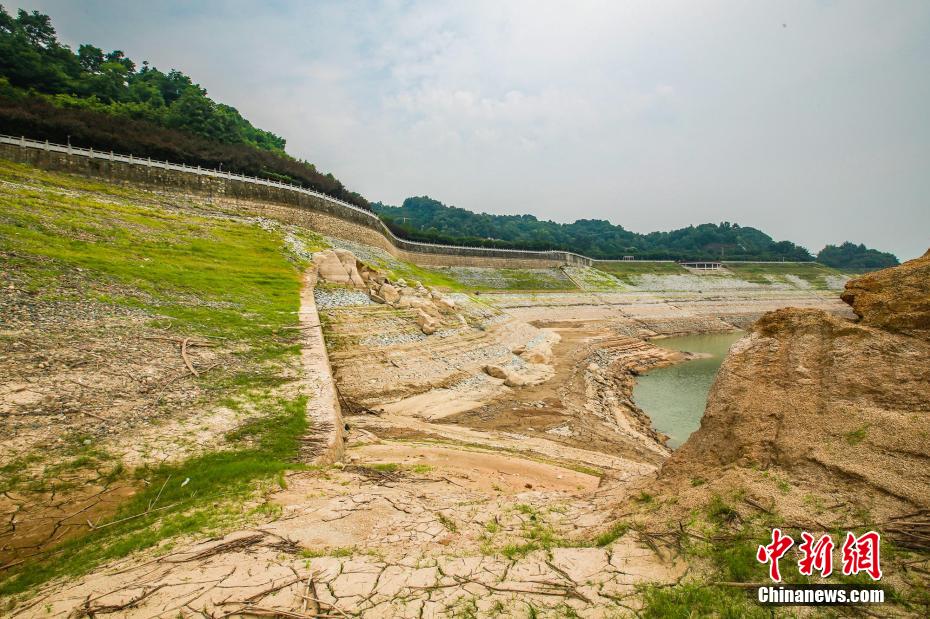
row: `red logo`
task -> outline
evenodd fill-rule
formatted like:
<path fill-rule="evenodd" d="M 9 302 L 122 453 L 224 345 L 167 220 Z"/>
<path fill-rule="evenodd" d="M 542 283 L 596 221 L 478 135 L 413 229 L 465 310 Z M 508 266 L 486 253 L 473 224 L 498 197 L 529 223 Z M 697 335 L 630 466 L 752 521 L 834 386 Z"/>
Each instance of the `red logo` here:
<path fill-rule="evenodd" d="M 842 547 L 842 574 L 849 576 L 864 572 L 876 581 L 882 578 L 882 572 L 880 566 L 880 534 L 872 530 L 860 536 L 848 532 Z M 833 570 L 833 552 L 835 545 L 830 535 L 824 535 L 815 541 L 814 536 L 807 532 L 801 532 L 802 542 L 798 547 L 802 558 L 797 562 L 800 574 L 810 576 L 817 570 L 822 578 L 829 576 Z M 778 527 L 772 530 L 772 540 L 770 544 L 758 547 L 756 558 L 761 564 L 769 563 L 769 576 L 775 582 L 782 582 L 779 561 L 795 543 L 793 538 L 784 534 Z"/>
<path fill-rule="evenodd" d="M 804 541 L 798 548 L 802 552 L 803 556 L 798 562 L 800 574 L 810 576 L 815 568 L 820 573 L 822 577 L 826 577 L 830 575 L 833 569 L 832 554 L 834 543 L 832 539 L 829 535 L 825 535 L 820 538 L 814 544 L 814 536 L 804 531 L 801 536 Z"/>
<path fill-rule="evenodd" d="M 770 562 L 770 578 L 776 582 L 781 582 L 781 577 L 778 562 L 781 557 L 789 550 L 795 541 L 789 536 L 783 536 L 780 529 L 776 528 L 772 532 L 772 543 L 766 546 L 759 546 L 757 553 L 757 560 L 762 563 Z"/>
<path fill-rule="evenodd" d="M 842 548 L 843 563 L 842 571 L 845 576 L 854 575 L 864 571 L 874 580 L 879 580 L 882 576 L 880 565 L 880 535 L 873 530 L 857 538 L 853 533 L 848 532 Z"/>

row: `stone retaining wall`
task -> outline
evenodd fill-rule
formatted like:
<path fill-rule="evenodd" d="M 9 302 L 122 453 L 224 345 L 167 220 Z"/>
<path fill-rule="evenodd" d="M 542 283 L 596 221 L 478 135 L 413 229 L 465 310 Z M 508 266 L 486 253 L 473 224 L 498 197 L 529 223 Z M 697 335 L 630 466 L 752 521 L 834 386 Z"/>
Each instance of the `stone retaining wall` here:
<path fill-rule="evenodd" d="M 438 266 L 474 266 L 504 268 L 549 268 L 569 264 L 588 264 L 590 259 L 566 252 L 528 252 L 433 245 L 408 241 L 395 237 L 379 219 L 326 198 L 296 191 L 288 187 L 265 185 L 243 179 L 221 177 L 200 173 L 196 169 L 180 170 L 148 164 L 147 160 L 137 160 L 133 163 L 120 160 L 108 160 L 103 153 L 100 158 L 0 142 L 0 157 L 46 169 L 99 178 L 115 183 L 145 187 L 170 193 L 192 194 L 233 205 L 238 209 L 305 226 L 323 234 L 380 247 L 398 258 L 418 264 Z"/>

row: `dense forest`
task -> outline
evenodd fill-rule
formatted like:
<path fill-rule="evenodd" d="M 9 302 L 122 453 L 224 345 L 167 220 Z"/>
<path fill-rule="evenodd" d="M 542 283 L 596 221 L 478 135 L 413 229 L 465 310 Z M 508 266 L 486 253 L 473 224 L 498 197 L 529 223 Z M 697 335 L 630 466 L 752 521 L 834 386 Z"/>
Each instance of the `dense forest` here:
<path fill-rule="evenodd" d="M 141 67 L 118 50 L 108 52 L 89 44 L 80 45 L 77 52 L 59 42 L 49 15 L 20 10 L 14 18 L 0 6 L 0 132 L 130 154 L 213 168 L 296 183 L 367 208 L 368 201 L 347 189 L 331 174 L 322 174 L 311 164 L 286 155 L 284 138 L 254 127 L 235 108 L 210 100 L 206 91 L 178 70 L 163 72 L 143 61 Z"/>
<path fill-rule="evenodd" d="M 597 258 L 620 258 L 628 254 L 640 259 L 704 259 L 813 261 L 813 256 L 805 249 L 788 241 L 777 242 L 757 229 L 727 222 L 692 226 L 668 232 L 634 233 L 607 221 L 583 219 L 567 224 L 539 220 L 531 215 L 506 215 L 478 214 L 456 207 L 450 207 L 428 197 L 407 198 L 399 208 L 373 202 L 372 207 L 394 231 L 406 237 L 433 242 L 458 243 L 481 246 L 540 250 L 557 249 L 573 251 Z"/>
<path fill-rule="evenodd" d="M 828 245 L 817 254 L 817 261 L 828 266 L 853 270 L 875 270 L 894 266 L 899 264 L 897 257 L 890 253 L 867 248 L 862 244 L 857 245 L 848 241 L 839 246 Z"/>

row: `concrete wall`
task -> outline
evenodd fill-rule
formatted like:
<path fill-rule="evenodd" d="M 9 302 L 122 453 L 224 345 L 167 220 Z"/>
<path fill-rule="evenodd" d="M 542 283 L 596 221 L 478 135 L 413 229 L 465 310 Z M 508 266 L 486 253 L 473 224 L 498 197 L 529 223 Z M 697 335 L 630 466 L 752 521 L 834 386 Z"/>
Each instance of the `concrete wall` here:
<path fill-rule="evenodd" d="M 180 170 L 139 159 L 130 162 L 123 155 L 109 160 L 106 153 L 77 154 L 0 142 L 0 157 L 32 165 L 47 170 L 65 172 L 103 179 L 115 183 L 138 186 L 165 192 L 196 195 L 229 205 L 243 212 L 249 212 L 308 227 L 320 233 L 382 248 L 398 258 L 417 264 L 439 266 L 472 266 L 506 268 L 547 268 L 570 264 L 591 264 L 591 259 L 567 252 L 536 252 L 447 246 L 413 242 L 397 238 L 376 216 L 350 208 L 334 200 L 301 192 L 285 186 L 275 186 L 243 179 L 216 176 L 214 172 L 195 169 Z"/>

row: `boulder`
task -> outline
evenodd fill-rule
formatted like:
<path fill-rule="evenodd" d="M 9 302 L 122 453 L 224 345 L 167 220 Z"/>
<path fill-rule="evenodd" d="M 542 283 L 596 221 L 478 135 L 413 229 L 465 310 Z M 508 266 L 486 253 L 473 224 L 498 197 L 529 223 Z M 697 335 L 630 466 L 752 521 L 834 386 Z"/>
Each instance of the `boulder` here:
<path fill-rule="evenodd" d="M 434 304 L 442 311 L 451 312 L 455 312 L 456 306 L 454 300 L 447 298 L 442 296 L 437 293 L 432 294 Z"/>
<path fill-rule="evenodd" d="M 326 250 L 312 254 L 312 261 L 316 270 L 319 280 L 329 283 L 344 284 L 352 283 L 351 275 L 347 271 L 344 265 L 337 255 L 331 250 Z"/>
<path fill-rule="evenodd" d="M 504 380 L 504 384 L 509 387 L 517 387 L 526 385 L 529 381 L 523 376 L 509 368 L 498 365 L 488 365 L 483 368 L 485 373 L 492 377 Z"/>
<path fill-rule="evenodd" d="M 335 253 L 349 277 L 350 282 L 355 286 L 360 288 L 364 288 L 365 284 L 358 270 L 359 263 L 353 253 L 347 250 L 341 249 L 336 249 L 332 251 Z"/>
<path fill-rule="evenodd" d="M 921 257 L 894 267 L 867 274 L 847 282 L 841 298 L 850 305 L 862 324 L 924 337 L 930 336 L 930 250 Z"/>
<path fill-rule="evenodd" d="M 370 267 L 360 262 L 357 262 L 357 266 L 359 274 L 364 282 L 370 285 L 373 283 L 379 283 L 376 279 L 378 272 Z"/>
<path fill-rule="evenodd" d="M 384 299 L 387 304 L 393 305 L 400 299 L 400 295 L 397 289 L 389 283 L 384 283 L 377 292 Z"/>
<path fill-rule="evenodd" d="M 422 332 L 427 335 L 433 334 L 440 327 L 440 322 L 436 319 L 425 312 L 421 309 L 417 309 L 416 321 Z"/>
<path fill-rule="evenodd" d="M 433 317 L 439 319 L 441 318 L 441 314 L 434 304 L 429 299 L 418 297 L 402 297 L 403 302 L 404 301 L 406 306 L 420 310 Z"/>
<path fill-rule="evenodd" d="M 352 253 L 341 249 L 328 249 L 313 254 L 312 259 L 318 279 L 327 283 L 350 285 L 359 288 L 366 288 L 365 282 L 359 273 L 358 268 L 359 264 Z"/>
<path fill-rule="evenodd" d="M 496 365 L 486 365 L 483 369 L 485 373 L 493 378 L 504 379 L 505 381 L 508 377 L 508 373 L 507 370 L 500 366 Z"/>
<path fill-rule="evenodd" d="M 550 362 L 552 357 L 551 352 L 547 347 L 537 347 L 535 348 L 529 349 L 520 354 L 520 357 L 529 363 L 534 363 L 541 364 Z"/>
<path fill-rule="evenodd" d="M 529 381 L 523 377 L 515 373 L 510 372 L 504 382 L 505 386 L 512 387 L 517 387 L 526 385 Z"/>

